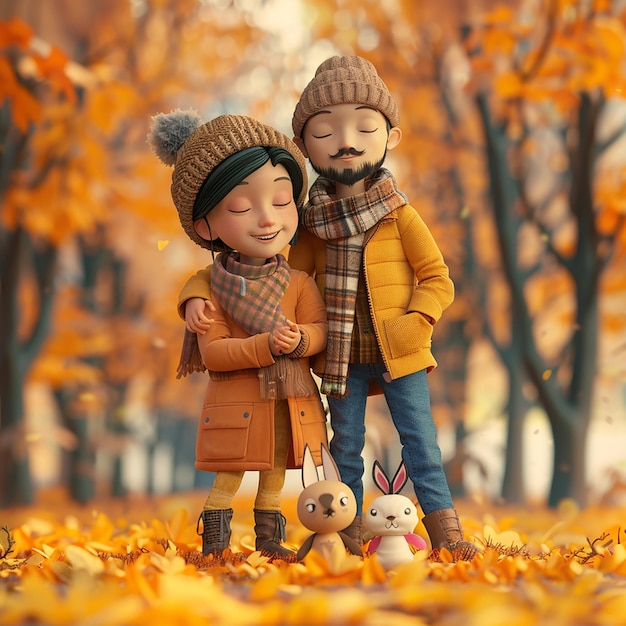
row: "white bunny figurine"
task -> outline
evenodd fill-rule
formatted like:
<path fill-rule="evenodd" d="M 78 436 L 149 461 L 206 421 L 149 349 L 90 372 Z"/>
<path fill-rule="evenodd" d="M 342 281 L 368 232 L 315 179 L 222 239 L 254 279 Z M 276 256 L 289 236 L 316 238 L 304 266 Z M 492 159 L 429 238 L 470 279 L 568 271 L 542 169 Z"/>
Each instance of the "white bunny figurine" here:
<path fill-rule="evenodd" d="M 415 552 L 427 547 L 425 540 L 413 532 L 419 521 L 416 507 L 409 498 L 399 493 L 407 481 L 408 475 L 404 461 L 402 461 L 391 483 L 379 462 L 375 460 L 373 468 L 373 478 L 375 483 L 384 495 L 377 497 L 372 503 L 365 517 L 365 526 L 374 537 L 370 542 L 367 551 L 368 555 L 377 552 L 377 557 L 384 569 L 388 570 L 400 564 L 412 561 Z"/>
<path fill-rule="evenodd" d="M 331 561 L 333 552 L 339 548 L 345 555 L 345 548 L 352 554 L 362 556 L 362 550 L 359 543 L 341 531 L 353 522 L 357 511 L 356 499 L 351 489 L 341 480 L 337 466 L 328 449 L 322 443 L 321 450 L 322 464 L 324 479 L 320 480 L 309 445 L 305 446 L 302 469 L 303 490 L 298 498 L 297 507 L 298 518 L 305 527 L 314 532 L 305 541 L 297 553 L 298 560 L 302 560 L 312 549 L 320 553 L 327 561 Z"/>

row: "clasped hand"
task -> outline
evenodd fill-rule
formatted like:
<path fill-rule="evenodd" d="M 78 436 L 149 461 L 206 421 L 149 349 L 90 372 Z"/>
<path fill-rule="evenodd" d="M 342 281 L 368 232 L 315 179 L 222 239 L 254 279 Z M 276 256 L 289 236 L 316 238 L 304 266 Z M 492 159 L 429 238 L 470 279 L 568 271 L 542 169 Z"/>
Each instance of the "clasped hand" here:
<path fill-rule="evenodd" d="M 275 356 L 291 353 L 296 349 L 301 339 L 300 331 L 297 324 L 287 319 L 285 325 L 277 327 L 270 333 L 269 340 L 270 351 Z"/>
<path fill-rule="evenodd" d="M 206 333 L 210 327 L 213 320 L 210 316 L 211 312 L 215 312 L 215 307 L 210 300 L 206 300 L 201 298 L 190 298 L 186 304 L 185 316 L 187 330 L 201 335 Z M 277 356 L 292 353 L 297 347 L 301 339 L 300 331 L 297 324 L 286 319 L 286 324 L 276 328 L 270 333 L 269 340 L 270 350 L 273 356 Z"/>

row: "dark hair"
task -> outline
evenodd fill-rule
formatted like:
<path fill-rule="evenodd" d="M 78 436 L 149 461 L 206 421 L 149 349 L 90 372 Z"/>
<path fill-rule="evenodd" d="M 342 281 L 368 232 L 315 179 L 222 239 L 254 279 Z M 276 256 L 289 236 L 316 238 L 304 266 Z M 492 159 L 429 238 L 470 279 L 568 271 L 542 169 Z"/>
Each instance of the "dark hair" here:
<path fill-rule="evenodd" d="M 245 149 L 229 157 L 217 165 L 205 180 L 197 193 L 192 212 L 193 221 L 203 218 L 242 181 L 269 161 L 275 166 L 279 163 L 285 167 L 292 181 L 294 198 L 299 197 L 303 184 L 303 176 L 299 165 L 292 155 L 283 148 L 258 146 Z"/>
<path fill-rule="evenodd" d="M 197 193 L 192 212 L 193 221 L 206 217 L 215 206 L 242 181 L 269 161 L 275 166 L 279 164 L 283 165 L 287 171 L 292 182 L 294 199 L 299 197 L 304 183 L 303 176 L 300 166 L 293 156 L 285 149 L 277 147 L 256 146 L 244 149 L 219 163 L 205 180 Z M 212 241 L 211 246 L 215 251 L 223 251 L 231 249 L 218 238 Z"/>

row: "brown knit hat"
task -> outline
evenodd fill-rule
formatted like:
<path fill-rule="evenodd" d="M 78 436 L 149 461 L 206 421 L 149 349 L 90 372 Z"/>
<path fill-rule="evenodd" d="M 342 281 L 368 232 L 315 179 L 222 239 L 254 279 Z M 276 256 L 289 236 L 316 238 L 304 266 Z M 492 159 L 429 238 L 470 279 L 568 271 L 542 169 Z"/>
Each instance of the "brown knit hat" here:
<path fill-rule="evenodd" d="M 358 56 L 334 56 L 323 62 L 318 68 L 314 77 L 305 88 L 295 109 L 292 121 L 293 132 L 296 137 L 301 137 L 303 128 L 310 117 L 325 107 L 337 104 L 354 103 L 370 105 L 382 113 L 394 127 L 399 125 L 399 116 L 398 107 L 385 84 L 370 61 Z"/>
<path fill-rule="evenodd" d="M 299 148 L 283 133 L 250 117 L 239 115 L 223 115 L 203 125 L 197 112 L 177 110 L 168 114 L 160 114 L 154 117 L 148 140 L 157 156 L 166 164 L 175 166 L 172 176 L 171 193 L 182 227 L 190 238 L 200 246 L 209 248 L 210 244 L 199 236 L 194 229 L 192 213 L 198 192 L 206 179 L 217 166 L 229 157 L 247 148 L 256 147 L 276 147 L 284 149 L 293 157 L 302 173 L 303 185 L 295 201 L 299 209 L 304 202 L 307 191 L 306 162 Z"/>

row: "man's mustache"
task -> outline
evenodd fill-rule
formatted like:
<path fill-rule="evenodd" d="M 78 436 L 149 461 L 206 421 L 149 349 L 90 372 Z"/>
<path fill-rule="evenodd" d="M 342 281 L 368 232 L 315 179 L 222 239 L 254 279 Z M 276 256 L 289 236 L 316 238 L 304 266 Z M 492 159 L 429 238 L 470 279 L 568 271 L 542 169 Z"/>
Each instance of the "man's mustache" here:
<path fill-rule="evenodd" d="M 349 148 L 345 149 L 341 149 L 335 154 L 329 157 L 334 159 L 339 158 L 346 156 L 360 156 L 366 151 L 359 151 L 353 148 Z"/>

